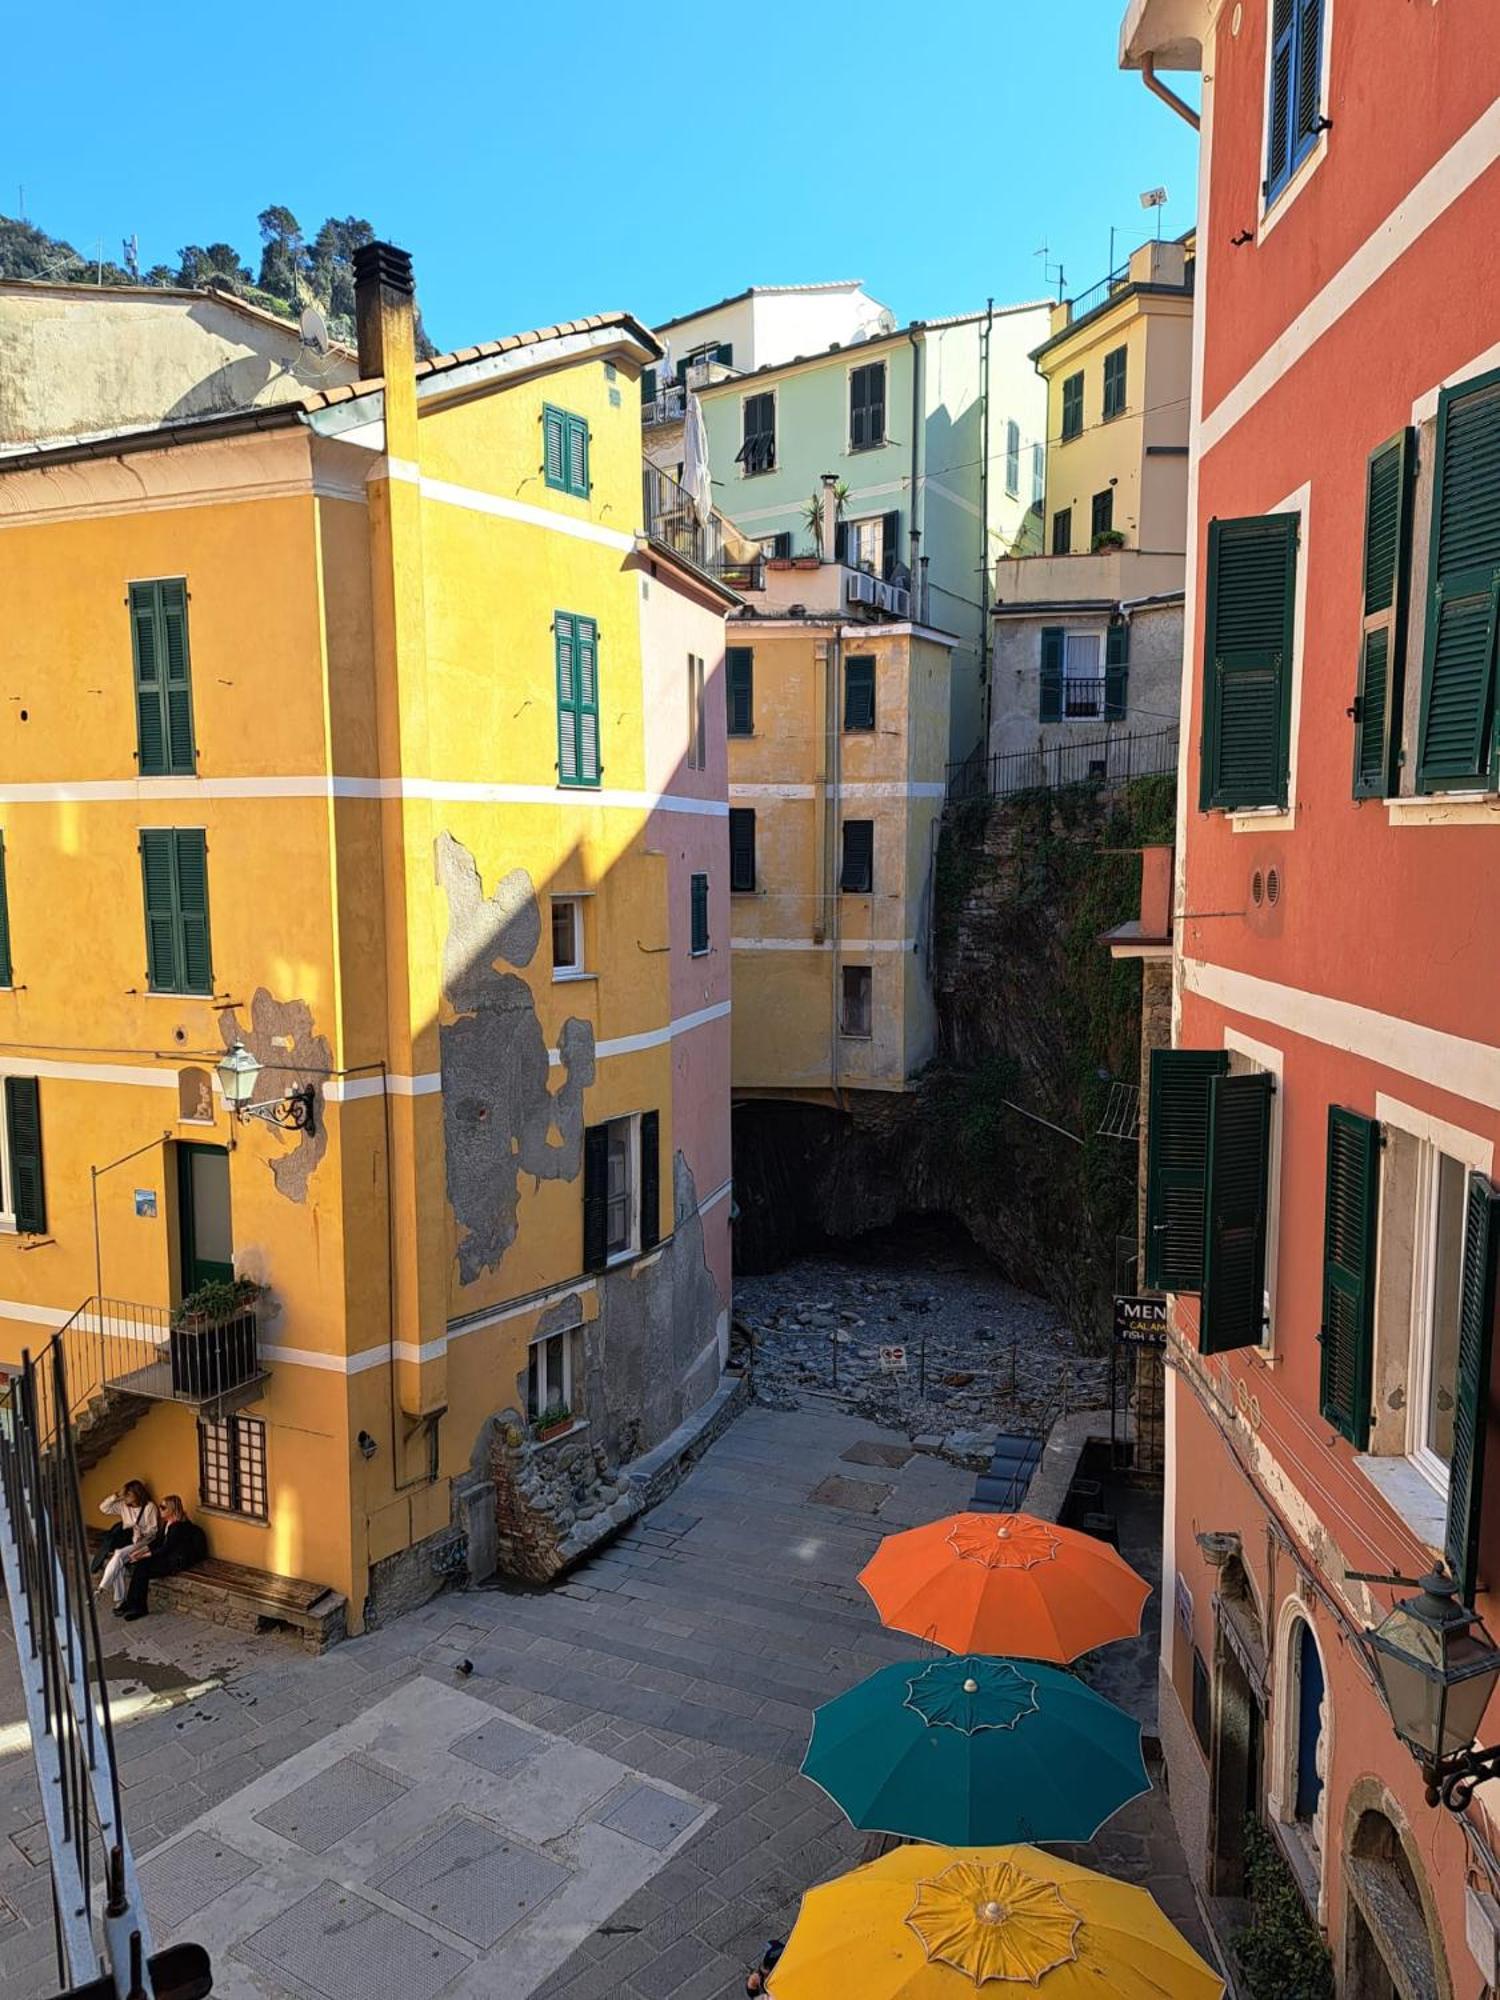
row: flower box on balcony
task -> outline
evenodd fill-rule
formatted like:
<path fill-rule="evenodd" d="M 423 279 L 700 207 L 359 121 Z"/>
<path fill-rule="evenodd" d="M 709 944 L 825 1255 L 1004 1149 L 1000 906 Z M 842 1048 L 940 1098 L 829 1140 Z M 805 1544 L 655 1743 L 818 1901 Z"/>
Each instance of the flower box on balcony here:
<path fill-rule="evenodd" d="M 257 1303 L 264 1288 L 250 1279 L 239 1278 L 205 1284 L 183 1301 L 174 1313 L 170 1334 L 172 1395 L 194 1400 L 209 1399 L 234 1389 L 253 1378 L 257 1371 Z"/>

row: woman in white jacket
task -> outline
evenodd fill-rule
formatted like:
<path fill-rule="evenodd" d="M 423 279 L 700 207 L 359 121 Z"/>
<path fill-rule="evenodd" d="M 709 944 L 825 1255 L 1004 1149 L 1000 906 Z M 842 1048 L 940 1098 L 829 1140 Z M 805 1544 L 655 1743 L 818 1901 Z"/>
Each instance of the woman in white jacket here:
<path fill-rule="evenodd" d="M 160 1518 L 156 1505 L 141 1482 L 133 1480 L 127 1482 L 118 1494 L 111 1494 L 101 1504 L 101 1512 L 119 1517 L 106 1542 L 107 1555 L 99 1588 L 101 1595 L 109 1590 L 117 1607 L 123 1603 L 128 1583 L 126 1566 L 135 1551 L 148 1551 L 160 1532 Z"/>

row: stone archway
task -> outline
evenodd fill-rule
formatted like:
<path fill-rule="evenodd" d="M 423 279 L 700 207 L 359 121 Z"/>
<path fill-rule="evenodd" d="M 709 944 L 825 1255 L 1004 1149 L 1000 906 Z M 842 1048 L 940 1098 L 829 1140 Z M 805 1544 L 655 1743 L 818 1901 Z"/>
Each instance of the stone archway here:
<path fill-rule="evenodd" d="M 1417 1845 L 1394 1800 L 1376 1780 L 1366 1778 L 1352 1789 L 1346 1814 L 1345 1897 L 1342 1989 L 1365 2000 L 1453 2000 L 1439 1918 Z"/>

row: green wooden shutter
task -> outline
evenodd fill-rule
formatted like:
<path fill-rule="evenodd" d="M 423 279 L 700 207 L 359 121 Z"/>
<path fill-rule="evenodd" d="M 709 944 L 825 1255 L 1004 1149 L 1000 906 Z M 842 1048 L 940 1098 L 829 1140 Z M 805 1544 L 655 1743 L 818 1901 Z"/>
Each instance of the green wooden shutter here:
<path fill-rule="evenodd" d="M 588 497 L 591 489 L 589 465 L 589 431 L 586 419 L 579 415 L 569 414 L 566 419 L 567 466 L 565 483 L 568 491 L 580 497 Z"/>
<path fill-rule="evenodd" d="M 1039 695 L 1039 719 L 1042 723 L 1062 720 L 1063 682 L 1065 638 L 1064 628 L 1043 628 L 1041 632 L 1041 657 Z"/>
<path fill-rule="evenodd" d="M 754 809 L 730 807 L 729 813 L 730 861 L 730 885 L 733 892 L 753 892 L 756 886 L 756 817 Z"/>
<path fill-rule="evenodd" d="M 558 727 L 558 771 L 560 784 L 576 784 L 579 780 L 578 747 L 578 708 L 576 687 L 574 619 L 569 615 L 557 612 L 553 623 L 556 675 Z"/>
<path fill-rule="evenodd" d="M 543 467 L 546 485 L 566 491 L 568 462 L 566 413 L 548 404 L 543 410 L 544 450 Z"/>
<path fill-rule="evenodd" d="M 882 515 L 882 579 L 890 582 L 894 572 L 900 565 L 900 532 L 901 514 L 899 510 L 891 510 Z"/>
<path fill-rule="evenodd" d="M 1203 736 L 1199 803 L 1204 809 L 1288 805 L 1290 694 L 1299 516 L 1287 514 L 1212 521 L 1209 528 Z"/>
<path fill-rule="evenodd" d="M 179 930 L 176 901 L 176 876 L 173 832 L 169 829 L 145 829 L 140 835 L 149 988 L 154 991 L 177 992 L 184 986 L 179 953 Z"/>
<path fill-rule="evenodd" d="M 583 1154 L 583 1270 L 588 1271 L 603 1270 L 608 1262 L 608 1124 L 601 1124 L 585 1128 Z"/>
<path fill-rule="evenodd" d="M 1126 619 L 1111 620 L 1106 633 L 1105 662 L 1104 716 L 1106 720 L 1123 719 L 1127 713 L 1128 699 L 1128 676 L 1131 627 Z"/>
<path fill-rule="evenodd" d="M 163 670 L 167 757 L 167 770 L 174 774 L 192 774 L 196 769 L 187 621 L 187 589 L 183 579 L 160 582 L 156 587 Z"/>
<path fill-rule="evenodd" d="M 1500 490 L 1500 375 L 1499 371 L 1461 389 L 1442 392 L 1439 404 L 1417 779 L 1420 792 L 1485 788 L 1492 782 L 1497 612 L 1500 607 L 1500 512 L 1495 496 Z"/>
<path fill-rule="evenodd" d="M 0 829 L 0 987 L 10 987 L 13 983 L 13 972 L 4 833 Z"/>
<path fill-rule="evenodd" d="M 1202 1281 L 1209 1090 L 1212 1080 L 1227 1070 L 1228 1056 L 1223 1050 L 1152 1050 L 1148 1096 L 1146 1279 L 1151 1289 L 1197 1291 Z"/>
<path fill-rule="evenodd" d="M 691 876 L 690 882 L 691 952 L 700 956 L 708 951 L 710 942 L 708 896 L 709 892 L 709 881 L 706 874 L 696 873 Z"/>
<path fill-rule="evenodd" d="M 641 377 L 641 392 L 643 404 L 650 406 L 655 402 L 657 394 L 657 371 L 653 366 L 643 369 Z"/>
<path fill-rule="evenodd" d="M 753 728 L 753 648 L 731 646 L 726 648 L 727 703 L 727 733 L 731 735 L 752 735 Z"/>
<path fill-rule="evenodd" d="M 1496 1293 L 1496 1257 L 1500 1239 L 1496 1210 L 1500 1195 L 1486 1177 L 1471 1173 L 1468 1183 L 1453 1435 L 1445 1548 L 1446 1559 L 1464 1601 L 1473 1602 L 1478 1573 L 1487 1433 L 1492 1419 L 1491 1369 Z"/>
<path fill-rule="evenodd" d="M 639 1123 L 640 1167 L 640 1246 L 643 1252 L 652 1248 L 661 1240 L 660 1211 L 660 1119 L 658 1110 L 642 1112 Z"/>
<path fill-rule="evenodd" d="M 137 762 L 140 775 L 159 775 L 169 772 L 164 665 L 157 618 L 157 586 L 150 583 L 131 584 L 129 592 L 138 741 Z"/>
<path fill-rule="evenodd" d="M 1368 1444 L 1371 1413 L 1374 1311 L 1381 1134 L 1378 1122 L 1335 1105 L 1328 1112 L 1323 1292 L 1321 1329 L 1320 1408 L 1322 1416 L 1361 1452 Z"/>
<path fill-rule="evenodd" d="M 182 992 L 212 994 L 213 987 L 209 923 L 206 854 L 206 834 L 201 830 L 177 830 L 173 836 L 180 940 L 180 961 L 183 978 Z"/>
<path fill-rule="evenodd" d="M 1383 797 L 1397 792 L 1402 722 L 1411 522 L 1410 494 L 1415 461 L 1414 432 L 1408 427 L 1376 449 L 1368 459 L 1364 556 L 1364 603 L 1359 680 L 1353 711 L 1355 741 L 1353 789 L 1354 797 Z"/>
<path fill-rule="evenodd" d="M 849 731 L 874 730 L 876 717 L 876 662 L 873 655 L 851 655 L 846 658 L 845 677 L 844 730 Z"/>
<path fill-rule="evenodd" d="M 1212 1076 L 1209 1089 L 1200 1353 L 1213 1354 L 1259 1345 L 1264 1338 L 1269 1147 L 1274 1081 L 1267 1073 Z"/>
<path fill-rule="evenodd" d="M 601 775 L 599 724 L 598 643 L 597 625 L 593 619 L 578 616 L 574 621 L 576 644 L 576 672 L 578 735 L 578 782 L 585 785 L 598 785 Z"/>
<path fill-rule="evenodd" d="M 17 1230 L 30 1234 L 45 1235 L 47 1226 L 38 1081 L 32 1077 L 11 1076 L 5 1079 L 5 1107 L 11 1178 L 10 1199 Z"/>
<path fill-rule="evenodd" d="M 840 888 L 843 892 L 865 894 L 873 893 L 874 822 L 866 819 L 848 819 L 843 822 L 843 853 Z"/>

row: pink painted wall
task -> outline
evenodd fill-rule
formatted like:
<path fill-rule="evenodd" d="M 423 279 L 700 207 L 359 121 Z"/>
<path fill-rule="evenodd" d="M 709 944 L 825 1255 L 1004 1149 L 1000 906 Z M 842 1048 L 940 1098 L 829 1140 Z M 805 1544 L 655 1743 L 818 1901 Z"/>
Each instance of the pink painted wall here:
<path fill-rule="evenodd" d="M 726 1307 L 730 1297 L 730 918 L 724 677 L 724 605 L 679 581 L 667 567 L 647 560 L 641 576 L 641 619 L 647 787 L 666 801 L 648 820 L 648 844 L 667 855 L 669 879 L 674 1150 L 681 1151 L 693 1175 L 700 1204 L 725 1189 L 703 1216 L 706 1254 Z M 688 655 L 704 659 L 705 769 L 689 766 Z M 697 872 L 709 876 L 709 952 L 696 958 L 691 952 L 691 876 Z M 691 1026 L 685 1024 L 708 1012 L 715 1016 Z M 705 809 L 681 809 L 689 801 Z"/>

